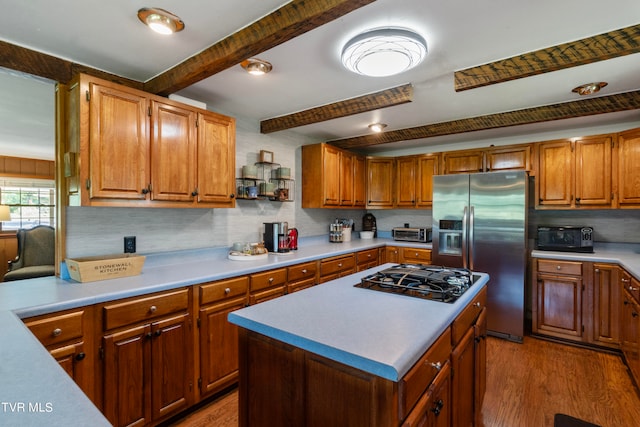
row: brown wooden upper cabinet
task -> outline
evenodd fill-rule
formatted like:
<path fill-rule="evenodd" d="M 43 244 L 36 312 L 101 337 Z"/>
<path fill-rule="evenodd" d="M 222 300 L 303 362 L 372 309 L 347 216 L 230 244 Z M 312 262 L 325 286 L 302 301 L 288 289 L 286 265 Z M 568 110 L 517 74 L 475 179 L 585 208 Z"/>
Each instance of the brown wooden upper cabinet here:
<path fill-rule="evenodd" d="M 640 128 L 620 133 L 618 136 L 618 151 L 617 160 L 618 172 L 617 176 L 618 198 L 618 205 L 622 208 L 640 208 Z"/>
<path fill-rule="evenodd" d="M 396 189 L 395 183 L 396 173 L 396 158 L 390 157 L 367 157 L 366 163 L 367 175 L 367 208 L 393 208 L 395 205 Z"/>
<path fill-rule="evenodd" d="M 420 208 L 432 206 L 433 196 L 433 176 L 438 174 L 439 164 L 439 155 L 435 154 L 426 154 L 422 155 L 399 157 L 396 160 L 396 207 L 401 208 Z"/>
<path fill-rule="evenodd" d="M 612 185 L 612 161 L 613 139 L 610 135 L 587 137 L 576 140 L 562 140 L 537 143 L 539 164 L 536 185 L 537 199 L 536 208 L 609 208 L 614 206 L 614 201 Z"/>
<path fill-rule="evenodd" d="M 324 143 L 308 145 L 302 147 L 302 208 L 352 208 L 357 207 L 364 208 L 365 182 L 365 158 L 356 154 Z"/>
<path fill-rule="evenodd" d="M 70 205 L 97 206 L 157 207 L 235 207 L 235 123 L 234 119 L 103 80 L 81 74 L 68 86 L 68 141 L 65 150 L 65 172 Z"/>
<path fill-rule="evenodd" d="M 473 173 L 503 170 L 521 170 L 532 171 L 531 152 L 531 144 L 516 145 L 497 147 L 489 147 L 484 149 L 466 150 L 448 152 L 442 153 L 442 169 L 444 174 Z"/>

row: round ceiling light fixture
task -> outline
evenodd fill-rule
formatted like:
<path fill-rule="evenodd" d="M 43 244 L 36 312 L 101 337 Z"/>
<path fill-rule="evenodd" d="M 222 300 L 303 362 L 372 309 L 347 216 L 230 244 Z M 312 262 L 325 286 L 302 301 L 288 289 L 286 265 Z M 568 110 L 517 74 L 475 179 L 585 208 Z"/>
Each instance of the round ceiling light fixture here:
<path fill-rule="evenodd" d="M 272 64 L 266 61 L 256 58 L 253 58 L 242 61 L 240 65 L 249 73 L 253 75 L 264 75 L 272 70 Z"/>
<path fill-rule="evenodd" d="M 401 73 L 413 68 L 422 62 L 427 53 L 427 44 L 423 37 L 412 31 L 400 28 L 379 28 L 362 33 L 349 40 L 343 49 L 341 57 L 343 65 L 350 71 L 363 75 L 375 77 L 389 76 Z"/>
<path fill-rule="evenodd" d="M 383 131 L 387 126 L 387 124 L 383 123 L 373 123 L 368 126 L 370 130 L 371 130 L 374 132 L 379 133 Z"/>
<path fill-rule="evenodd" d="M 576 93 L 583 96 L 590 95 L 598 92 L 609 83 L 605 82 L 594 82 L 592 83 L 584 84 L 572 89 L 572 92 Z"/>
<path fill-rule="evenodd" d="M 139 19 L 152 30 L 161 34 L 168 35 L 183 30 L 185 26 L 183 21 L 177 16 L 163 9 L 157 8 L 141 8 L 137 14 Z"/>

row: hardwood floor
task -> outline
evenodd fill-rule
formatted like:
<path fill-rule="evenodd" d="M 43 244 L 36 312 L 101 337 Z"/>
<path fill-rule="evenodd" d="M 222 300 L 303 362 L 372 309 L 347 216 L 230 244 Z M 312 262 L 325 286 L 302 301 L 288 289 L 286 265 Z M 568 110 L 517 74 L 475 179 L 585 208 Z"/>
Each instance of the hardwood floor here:
<path fill-rule="evenodd" d="M 554 413 L 563 413 L 605 427 L 624 427 L 640 425 L 640 398 L 619 355 L 564 345 L 526 336 L 523 345 L 489 337 L 487 348 L 487 390 L 482 411 L 483 424 L 478 427 L 552 427 Z M 237 427 L 237 389 L 171 425 L 173 427 Z"/>

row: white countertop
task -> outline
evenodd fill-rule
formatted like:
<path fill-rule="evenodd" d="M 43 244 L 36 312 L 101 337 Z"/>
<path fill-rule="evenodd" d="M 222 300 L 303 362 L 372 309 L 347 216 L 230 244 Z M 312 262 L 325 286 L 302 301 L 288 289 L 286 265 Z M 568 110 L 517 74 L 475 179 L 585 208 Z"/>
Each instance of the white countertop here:
<path fill-rule="evenodd" d="M 400 380 L 486 284 L 489 278 L 482 273 L 476 283 L 453 304 L 415 298 L 353 287 L 362 277 L 395 264 L 385 264 L 377 267 L 279 298 L 232 312 L 228 317 L 230 322 L 278 340 L 392 381 Z"/>

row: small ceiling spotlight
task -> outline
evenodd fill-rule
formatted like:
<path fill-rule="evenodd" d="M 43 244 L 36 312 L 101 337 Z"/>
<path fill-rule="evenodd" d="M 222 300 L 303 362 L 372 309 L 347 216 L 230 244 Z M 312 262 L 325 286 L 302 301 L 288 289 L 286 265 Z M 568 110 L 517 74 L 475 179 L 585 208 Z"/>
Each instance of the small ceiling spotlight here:
<path fill-rule="evenodd" d="M 344 67 L 353 72 L 363 75 L 375 77 L 383 77 L 398 74 L 413 68 L 422 62 L 427 53 L 427 45 L 425 39 L 415 32 L 401 28 L 379 28 L 362 33 L 349 40 L 343 49 L 341 57 Z"/>
<path fill-rule="evenodd" d="M 157 8 L 141 8 L 137 14 L 139 19 L 146 25 L 154 31 L 164 35 L 168 35 L 183 30 L 185 26 L 183 21 L 177 16 L 163 9 Z"/>
<path fill-rule="evenodd" d="M 605 82 L 594 82 L 592 83 L 584 84 L 573 89 L 572 88 L 572 92 L 576 93 L 583 96 L 593 94 L 598 92 L 609 83 Z"/>
<path fill-rule="evenodd" d="M 379 133 L 383 131 L 387 126 L 387 124 L 381 123 L 374 123 L 367 126 L 374 132 Z"/>
<path fill-rule="evenodd" d="M 255 58 L 251 58 L 241 62 L 241 66 L 249 73 L 253 75 L 264 75 L 272 70 L 272 66 L 269 62 L 265 61 Z"/>

